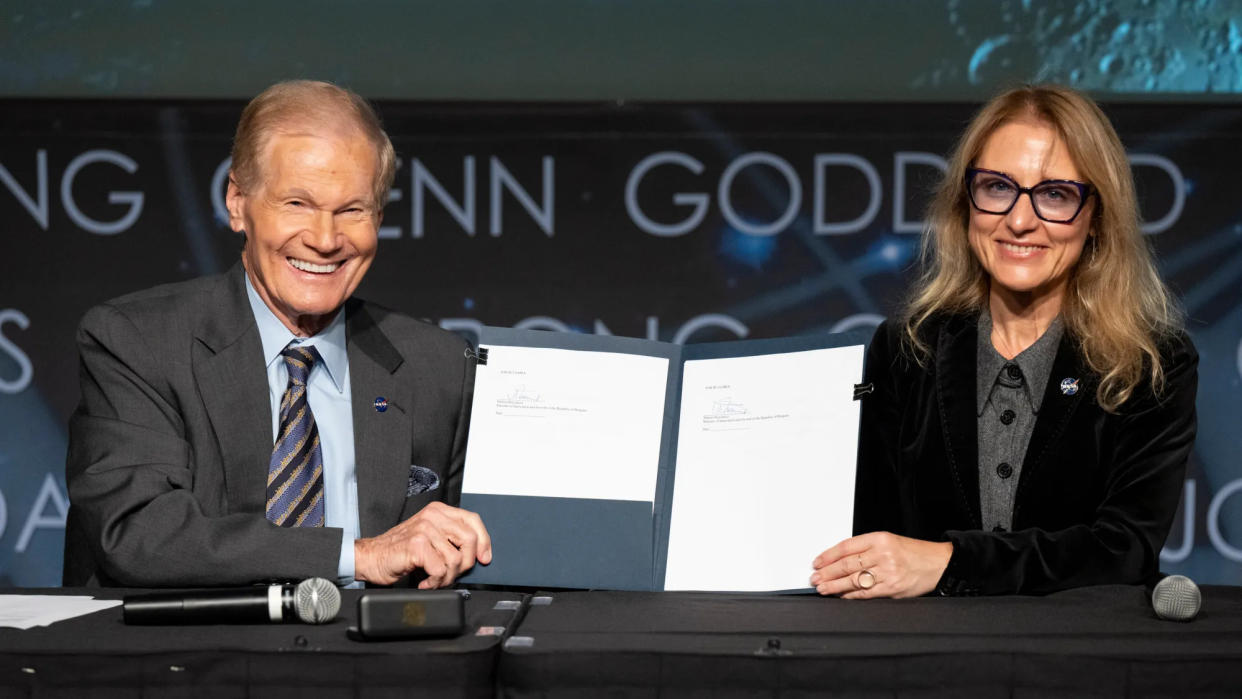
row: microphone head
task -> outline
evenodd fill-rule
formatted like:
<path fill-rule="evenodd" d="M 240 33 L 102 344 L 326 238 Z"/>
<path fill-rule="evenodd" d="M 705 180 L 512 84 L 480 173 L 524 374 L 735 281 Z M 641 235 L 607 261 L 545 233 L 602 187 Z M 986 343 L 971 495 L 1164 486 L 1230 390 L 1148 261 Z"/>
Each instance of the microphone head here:
<path fill-rule="evenodd" d="M 1152 607 L 1158 617 L 1168 620 L 1189 621 L 1197 615 L 1201 606 L 1201 592 L 1193 581 L 1183 575 L 1172 575 L 1164 578 L 1154 587 L 1152 594 Z"/>
<path fill-rule="evenodd" d="M 313 624 L 319 624 L 331 621 L 335 618 L 340 609 L 341 599 L 339 589 L 332 583 L 322 578 L 314 577 L 305 580 L 297 584 L 294 590 L 294 606 L 297 617 L 304 623 Z"/>

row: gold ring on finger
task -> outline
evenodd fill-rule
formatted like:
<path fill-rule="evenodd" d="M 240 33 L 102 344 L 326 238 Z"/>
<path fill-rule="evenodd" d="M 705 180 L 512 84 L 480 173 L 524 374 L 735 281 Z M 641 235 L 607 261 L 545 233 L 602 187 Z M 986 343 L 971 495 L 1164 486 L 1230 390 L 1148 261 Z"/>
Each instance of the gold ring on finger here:
<path fill-rule="evenodd" d="M 857 584 L 860 589 L 871 589 L 877 582 L 875 577 L 871 571 L 864 569 L 858 573 L 857 580 Z"/>

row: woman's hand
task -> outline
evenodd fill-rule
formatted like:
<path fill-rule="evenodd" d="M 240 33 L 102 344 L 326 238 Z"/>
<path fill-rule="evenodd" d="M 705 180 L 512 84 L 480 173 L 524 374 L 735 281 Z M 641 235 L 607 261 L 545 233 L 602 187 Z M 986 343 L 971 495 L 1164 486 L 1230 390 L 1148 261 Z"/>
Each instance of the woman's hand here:
<path fill-rule="evenodd" d="M 872 532 L 847 539 L 820 554 L 813 562 L 814 573 L 809 580 L 820 595 L 838 595 L 846 599 L 860 599 L 880 597 L 902 598 L 919 596 L 934 590 L 952 556 L 953 546 L 948 542 L 932 542 L 895 535 L 887 532 Z"/>

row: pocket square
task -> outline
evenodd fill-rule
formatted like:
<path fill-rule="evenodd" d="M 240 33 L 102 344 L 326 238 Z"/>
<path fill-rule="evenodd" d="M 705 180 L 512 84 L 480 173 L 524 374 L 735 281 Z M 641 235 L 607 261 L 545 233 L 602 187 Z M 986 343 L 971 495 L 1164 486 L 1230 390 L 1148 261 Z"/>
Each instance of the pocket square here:
<path fill-rule="evenodd" d="M 411 465 L 409 475 L 407 487 L 407 497 L 431 491 L 437 489 L 440 484 L 439 478 L 435 471 L 418 465 Z"/>

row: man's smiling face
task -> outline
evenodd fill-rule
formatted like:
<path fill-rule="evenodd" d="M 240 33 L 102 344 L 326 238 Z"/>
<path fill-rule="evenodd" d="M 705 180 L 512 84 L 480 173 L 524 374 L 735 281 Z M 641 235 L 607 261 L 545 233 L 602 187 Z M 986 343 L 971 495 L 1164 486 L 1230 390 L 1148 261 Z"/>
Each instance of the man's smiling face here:
<path fill-rule="evenodd" d="M 276 130 L 268 137 L 259 160 L 259 181 L 246 192 L 231 177 L 227 197 L 231 228 L 247 235 L 242 261 L 256 291 L 276 316 L 297 336 L 311 336 L 324 328 L 361 282 L 376 253 L 381 212 L 373 194 L 378 165 L 377 148 L 360 130 L 346 127 Z"/>

